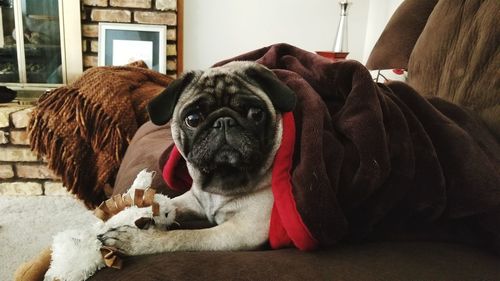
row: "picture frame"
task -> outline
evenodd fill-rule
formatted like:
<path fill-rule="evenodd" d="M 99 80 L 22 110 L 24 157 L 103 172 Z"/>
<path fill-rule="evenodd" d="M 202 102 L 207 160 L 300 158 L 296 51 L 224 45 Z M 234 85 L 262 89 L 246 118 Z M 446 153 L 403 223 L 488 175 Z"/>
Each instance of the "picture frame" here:
<path fill-rule="evenodd" d="M 115 66 L 124 65 L 133 61 L 142 60 L 147 64 L 149 68 L 157 71 L 166 75 L 166 37 L 167 27 L 160 25 L 129 24 L 117 23 L 99 23 L 98 60 L 98 66 Z"/>

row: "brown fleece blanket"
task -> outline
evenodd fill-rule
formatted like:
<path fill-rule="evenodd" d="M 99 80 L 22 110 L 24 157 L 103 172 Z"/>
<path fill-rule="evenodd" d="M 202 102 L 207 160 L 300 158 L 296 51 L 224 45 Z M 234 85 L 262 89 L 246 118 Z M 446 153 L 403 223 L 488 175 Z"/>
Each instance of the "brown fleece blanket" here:
<path fill-rule="evenodd" d="M 385 85 L 374 83 L 365 66 L 353 61 L 333 62 L 285 43 L 257 50 L 217 64 L 221 65 L 233 60 L 255 60 L 273 70 L 281 80 L 298 94 L 298 104 L 293 112 L 296 128 L 294 153 L 291 168 L 292 193 L 301 222 L 318 245 L 331 245 L 343 239 L 365 238 L 376 233 L 388 234 L 400 229 L 419 228 L 436 224 L 457 224 L 471 226 L 499 245 L 500 239 L 500 147 L 498 142 L 480 121 L 470 112 L 438 98 L 425 99 L 409 86 L 399 82 L 390 82 Z M 304 235 L 296 235 L 297 228 L 287 228 L 288 223 L 283 221 L 282 225 L 295 246 L 305 241 L 296 241 L 293 236 L 304 239 Z M 282 220 L 290 219 L 289 213 L 278 213 Z"/>
<path fill-rule="evenodd" d="M 111 192 L 115 177 L 128 144 L 139 126 L 149 119 L 145 108 L 150 99 L 160 92 L 171 82 L 172 78 L 151 70 L 141 61 L 122 67 L 97 67 L 90 69 L 71 85 L 62 87 L 46 93 L 40 98 L 29 125 L 30 141 L 33 150 L 46 157 L 49 167 L 59 175 L 67 188 L 85 202 L 88 207 L 94 207 L 106 199 Z"/>

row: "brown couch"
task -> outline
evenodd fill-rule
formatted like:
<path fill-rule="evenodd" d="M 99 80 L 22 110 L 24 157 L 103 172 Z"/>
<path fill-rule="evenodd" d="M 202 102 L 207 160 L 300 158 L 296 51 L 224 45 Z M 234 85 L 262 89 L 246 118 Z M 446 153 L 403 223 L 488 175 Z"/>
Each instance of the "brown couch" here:
<path fill-rule="evenodd" d="M 90 280 L 305 280 L 479 280 L 493 280 L 500 276 L 500 258 L 494 254 L 472 246 L 448 242 L 399 241 L 395 240 L 344 244 L 334 248 L 310 252 L 304 252 L 294 249 L 252 251 L 248 252 L 181 252 L 125 258 L 124 267 L 120 270 L 106 268 L 99 271 Z M 145 167 L 160 173 L 159 162 L 164 162 L 155 151 L 164 151 L 171 138 L 167 125 L 160 128 L 148 122 L 139 129 L 131 143 L 117 177 L 117 194 L 124 192 L 132 182 L 136 173 Z M 163 192 L 176 196 L 165 185 L 159 176 L 153 184 Z"/>
<path fill-rule="evenodd" d="M 301 252 L 294 249 L 253 251 L 249 252 L 182 252 L 126 258 L 123 270 L 107 268 L 98 272 L 89 280 L 336 280 L 495 280 L 500 276 L 500 258 L 486 250 L 452 242 L 394 241 L 368 241 L 360 243 L 345 243 L 330 249 L 324 249 L 313 252 Z M 493 73 L 498 72 L 499 58 L 498 45 L 500 33 L 497 26 L 490 23 L 497 22 L 500 15 L 499 0 L 484 1 L 476 0 L 406 0 L 396 12 L 373 51 L 367 66 L 372 69 L 408 67 L 411 85 L 426 95 L 437 95 L 477 111 L 493 132 L 499 137 L 499 88 L 500 78 Z M 157 152 L 162 152 L 171 140 L 168 129 L 164 127 L 157 127 L 148 122 L 139 129 L 127 150 L 116 179 L 114 193 L 119 194 L 126 190 L 139 170 L 148 167 L 159 172 L 162 156 Z M 154 186 L 166 187 L 158 176 Z M 167 194 L 176 195 L 164 188 Z"/>

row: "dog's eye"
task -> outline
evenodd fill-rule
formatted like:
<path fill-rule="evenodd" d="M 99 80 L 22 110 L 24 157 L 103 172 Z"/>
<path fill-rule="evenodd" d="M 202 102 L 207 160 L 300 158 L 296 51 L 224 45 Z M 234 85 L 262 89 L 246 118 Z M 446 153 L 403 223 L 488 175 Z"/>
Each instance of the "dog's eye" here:
<path fill-rule="evenodd" d="M 198 126 L 203 120 L 203 116 L 199 113 L 192 113 L 185 118 L 185 122 L 189 127 L 194 128 Z"/>
<path fill-rule="evenodd" d="M 263 111 L 259 108 L 253 108 L 253 107 L 249 109 L 247 114 L 247 118 L 256 122 L 259 122 L 263 120 L 264 116 L 264 115 Z"/>

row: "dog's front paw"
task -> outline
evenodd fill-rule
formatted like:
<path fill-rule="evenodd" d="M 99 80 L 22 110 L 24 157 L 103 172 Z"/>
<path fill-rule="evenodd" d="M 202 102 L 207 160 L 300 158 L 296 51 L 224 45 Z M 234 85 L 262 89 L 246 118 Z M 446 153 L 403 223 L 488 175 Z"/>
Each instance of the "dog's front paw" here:
<path fill-rule="evenodd" d="M 138 229 L 134 227 L 128 226 L 121 226 L 116 228 L 112 228 L 103 234 L 97 236 L 103 245 L 112 247 L 116 248 L 121 253 L 131 256 L 149 254 L 154 252 L 153 238 L 155 230 L 150 229 L 148 230 L 144 230 Z"/>

